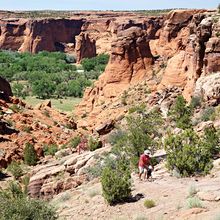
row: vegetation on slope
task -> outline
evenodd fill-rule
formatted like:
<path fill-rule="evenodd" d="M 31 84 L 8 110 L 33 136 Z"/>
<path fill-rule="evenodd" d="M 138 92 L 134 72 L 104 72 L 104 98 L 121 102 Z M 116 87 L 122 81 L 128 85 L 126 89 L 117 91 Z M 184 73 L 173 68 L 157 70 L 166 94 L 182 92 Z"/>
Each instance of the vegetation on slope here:
<path fill-rule="evenodd" d="M 11 219 L 22 220 L 26 219 L 37 220 L 53 220 L 57 219 L 57 216 L 55 211 L 53 207 L 50 206 L 45 202 L 41 200 L 37 200 L 28 198 L 27 194 L 23 191 L 21 185 L 17 182 L 11 182 L 8 188 L 4 190 L 0 190 L 0 211 L 1 215 L 0 219 L 3 220 L 7 220 Z"/>

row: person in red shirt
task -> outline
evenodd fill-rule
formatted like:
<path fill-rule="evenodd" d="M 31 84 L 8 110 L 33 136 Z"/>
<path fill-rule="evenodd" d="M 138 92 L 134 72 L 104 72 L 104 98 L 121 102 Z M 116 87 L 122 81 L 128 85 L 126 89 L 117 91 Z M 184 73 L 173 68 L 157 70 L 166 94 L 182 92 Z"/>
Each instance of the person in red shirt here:
<path fill-rule="evenodd" d="M 140 156 L 138 165 L 139 169 L 139 179 L 142 180 L 142 174 L 144 174 L 143 179 L 144 180 L 146 180 L 146 176 L 151 163 L 150 158 L 151 160 L 150 155 L 151 155 L 149 150 L 145 150 L 144 152 L 145 153 Z"/>

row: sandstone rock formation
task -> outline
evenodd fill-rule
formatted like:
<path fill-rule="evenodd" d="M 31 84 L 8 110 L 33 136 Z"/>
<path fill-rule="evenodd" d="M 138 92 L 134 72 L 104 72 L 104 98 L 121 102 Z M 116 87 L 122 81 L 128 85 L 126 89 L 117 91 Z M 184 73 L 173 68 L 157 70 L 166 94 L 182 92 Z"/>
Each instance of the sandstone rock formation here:
<path fill-rule="evenodd" d="M 194 96 L 200 97 L 205 101 L 211 101 L 209 100 L 215 101 L 214 104 L 219 104 L 220 100 L 220 72 L 213 74 L 201 77 L 197 80 L 194 93 Z"/>
<path fill-rule="evenodd" d="M 96 43 L 94 39 L 91 40 L 88 34 L 83 32 L 81 33 L 76 38 L 76 42 L 75 51 L 77 59 L 77 63 L 78 63 L 84 58 L 91 58 L 96 56 Z"/>
<path fill-rule="evenodd" d="M 88 112 L 92 111 L 95 106 L 99 101 L 107 98 L 112 99 L 122 93 L 130 84 L 134 84 L 142 80 L 146 79 L 150 77 L 152 73 L 151 65 L 153 64 L 153 57 L 150 50 L 149 46 L 149 42 L 147 39 L 146 34 L 141 28 L 133 27 L 126 30 L 119 32 L 117 36 L 117 39 L 112 42 L 111 54 L 109 62 L 104 73 L 100 76 L 93 89 L 89 89 L 85 92 L 84 99 L 78 109 L 80 112 L 82 106 L 86 104 L 87 106 L 86 111 Z"/>
<path fill-rule="evenodd" d="M 67 156 L 63 157 L 56 161 L 54 160 L 50 161 L 46 160 L 46 164 L 38 165 L 31 171 L 30 176 L 30 182 L 28 188 L 30 196 L 37 198 L 41 197 L 46 198 L 52 198 L 53 196 L 69 189 L 73 189 L 86 182 L 85 169 L 91 166 L 96 158 L 104 152 L 108 152 L 111 148 L 103 148 L 97 150 L 94 152 L 86 152 L 80 155 L 76 154 L 71 154 Z"/>
<path fill-rule="evenodd" d="M 179 10 L 170 12 L 166 17 L 156 19 L 154 18 L 146 20 L 140 26 L 140 23 L 130 22 L 120 25 L 115 26 L 116 22 L 110 22 L 108 26 L 116 36 L 112 41 L 110 59 L 105 71 L 94 85 L 94 88 L 90 88 L 85 91 L 84 97 L 77 110 L 77 114 L 89 116 L 85 120 L 79 119 L 79 126 L 82 127 L 90 126 L 94 128 L 107 122 L 106 118 L 114 120 L 126 111 L 124 107 L 120 109 L 118 100 L 124 91 L 124 99 L 126 97 L 127 89 L 134 84 L 146 81 L 146 91 L 149 87 L 153 91 L 167 90 L 166 88 L 178 87 L 186 99 L 189 101 L 194 93 L 196 82 L 200 77 L 219 71 L 219 59 L 215 59 L 219 54 L 219 40 L 217 36 L 219 29 L 219 17 L 215 17 L 215 13 L 202 10 Z M 110 104 L 113 109 L 109 116 L 109 109 Z M 164 106 L 164 113 L 165 115 L 168 107 Z M 117 109 L 113 107 L 114 101 Z M 100 115 L 102 115 L 102 121 L 98 121 L 101 119 Z M 133 27 L 126 29 L 130 25 Z M 97 117 L 100 118 L 95 123 Z"/>
<path fill-rule="evenodd" d="M 29 51 L 27 52 L 36 53 L 42 50 L 53 51 L 63 51 L 64 49 L 62 43 L 74 42 L 75 38 L 81 31 L 81 27 L 84 22 L 82 19 L 75 20 L 63 19 L 42 19 L 34 20 L 22 19 L 8 20 L 2 19 L 0 22 L 1 27 L 0 44 L 1 49 L 7 49 L 18 50 L 22 52 Z"/>

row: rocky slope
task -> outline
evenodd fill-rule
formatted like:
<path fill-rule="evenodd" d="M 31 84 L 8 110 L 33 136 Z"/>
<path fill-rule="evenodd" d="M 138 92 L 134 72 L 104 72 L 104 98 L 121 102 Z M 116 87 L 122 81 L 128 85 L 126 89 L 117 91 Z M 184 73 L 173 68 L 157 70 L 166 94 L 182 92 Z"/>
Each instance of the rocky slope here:
<path fill-rule="evenodd" d="M 24 102 L 16 98 L 10 97 L 10 102 L 5 102 L 4 100 L 0 100 L 1 113 L 0 122 L 0 168 L 5 168 L 13 161 L 19 161 L 23 160 L 24 148 L 27 143 L 33 144 L 39 158 L 43 157 L 43 148 L 46 146 L 56 145 L 60 147 L 65 144 L 66 144 L 76 135 L 75 128 L 76 130 L 76 125 L 72 118 L 63 113 L 58 112 L 50 107 L 50 102 L 41 105 L 34 108 L 28 105 Z"/>
<path fill-rule="evenodd" d="M 199 78 L 220 71 L 219 60 L 219 46 L 220 38 L 218 38 L 220 25 L 219 15 L 214 12 L 210 12 L 202 10 L 179 10 L 170 12 L 167 16 L 163 18 L 163 22 L 159 23 L 152 18 L 149 23 L 153 23 L 157 30 L 152 32 L 152 26 L 140 27 L 131 27 L 126 30 L 122 30 L 117 32 L 116 38 L 112 41 L 110 59 L 105 71 L 94 85 L 94 87 L 86 90 L 83 101 L 79 106 L 77 111 L 80 115 L 89 116 L 79 120 L 79 125 L 87 125 L 94 128 L 94 125 L 102 121 L 96 121 L 96 117 L 104 121 L 106 117 L 116 120 L 119 114 L 115 114 L 115 111 L 108 112 L 108 105 L 114 102 L 124 93 L 124 97 L 131 86 L 145 81 L 145 89 L 154 92 L 173 87 L 177 87 L 181 89 L 184 96 L 189 101 L 193 95 L 196 83 Z M 216 91 L 219 88 L 215 82 Z M 101 113 L 102 119 L 100 117 Z"/>

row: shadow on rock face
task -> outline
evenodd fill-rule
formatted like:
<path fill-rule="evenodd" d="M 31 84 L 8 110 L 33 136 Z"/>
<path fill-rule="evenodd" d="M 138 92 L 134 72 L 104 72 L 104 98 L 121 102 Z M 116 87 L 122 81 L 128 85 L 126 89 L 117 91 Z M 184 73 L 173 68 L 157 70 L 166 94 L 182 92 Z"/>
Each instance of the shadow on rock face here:
<path fill-rule="evenodd" d="M 9 175 L 4 173 L 0 172 L 0 181 L 1 181 L 9 177 Z"/>
<path fill-rule="evenodd" d="M 3 135 L 7 135 L 5 134 L 9 135 L 14 133 L 18 133 L 20 132 L 10 127 L 8 123 L 4 121 L 0 121 L 0 134 Z"/>

